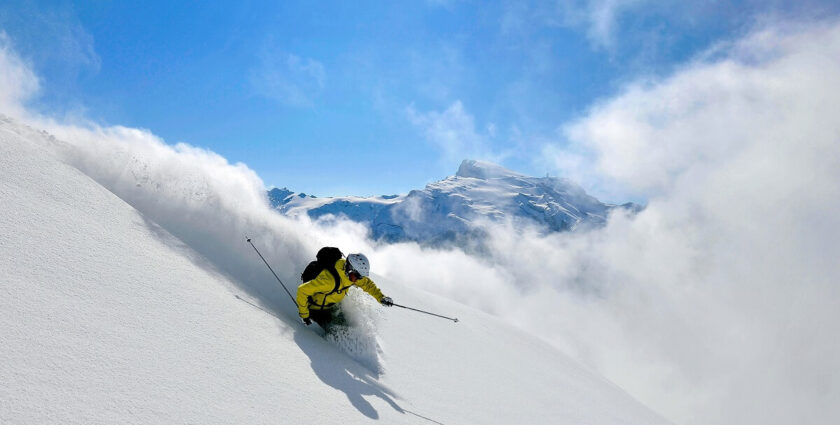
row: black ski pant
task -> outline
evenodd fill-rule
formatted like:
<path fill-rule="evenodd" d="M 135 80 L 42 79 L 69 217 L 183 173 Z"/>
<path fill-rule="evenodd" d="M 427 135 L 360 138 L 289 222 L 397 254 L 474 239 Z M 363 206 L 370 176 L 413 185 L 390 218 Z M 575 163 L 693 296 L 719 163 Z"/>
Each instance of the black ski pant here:
<path fill-rule="evenodd" d="M 320 326 L 327 332 L 329 332 L 331 326 L 342 326 L 346 325 L 346 321 L 341 311 L 340 305 L 338 305 L 323 309 L 316 309 L 310 308 L 310 318 Z"/>

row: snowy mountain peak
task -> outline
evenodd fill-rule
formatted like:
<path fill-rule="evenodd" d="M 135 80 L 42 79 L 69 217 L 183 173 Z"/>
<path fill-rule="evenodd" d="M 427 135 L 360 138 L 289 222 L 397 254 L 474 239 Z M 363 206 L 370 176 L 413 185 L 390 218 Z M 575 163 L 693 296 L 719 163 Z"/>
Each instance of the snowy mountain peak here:
<path fill-rule="evenodd" d="M 456 174 L 456 177 L 484 179 L 512 177 L 524 177 L 521 174 L 514 172 L 494 163 L 476 160 L 463 160 Z"/>
<path fill-rule="evenodd" d="M 482 235 L 479 222 L 511 222 L 518 225 L 535 226 L 546 232 L 567 231 L 600 226 L 606 223 L 608 213 L 617 208 L 638 212 L 638 206 L 632 203 L 619 206 L 606 204 L 587 194 L 584 189 L 570 180 L 550 177 L 531 177 L 514 172 L 496 164 L 474 160 L 463 160 L 456 175 L 427 185 L 423 190 L 413 190 L 401 196 L 318 198 L 297 194 L 286 189 L 274 189 L 268 194 L 272 207 L 289 216 L 307 215 L 314 219 L 329 215 L 343 217 L 367 225 L 373 238 L 393 242 L 408 240 L 432 244 L 462 240 Z"/>

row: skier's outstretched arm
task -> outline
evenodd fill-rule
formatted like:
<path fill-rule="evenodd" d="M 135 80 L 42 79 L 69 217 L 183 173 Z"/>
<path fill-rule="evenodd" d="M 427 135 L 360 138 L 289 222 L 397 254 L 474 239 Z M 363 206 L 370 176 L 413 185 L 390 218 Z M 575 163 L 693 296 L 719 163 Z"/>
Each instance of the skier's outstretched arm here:
<path fill-rule="evenodd" d="M 379 302 L 381 303 L 384 296 L 380 290 L 370 278 L 366 277 L 362 277 L 362 278 L 356 281 L 355 285 L 359 287 L 369 294 Z"/>

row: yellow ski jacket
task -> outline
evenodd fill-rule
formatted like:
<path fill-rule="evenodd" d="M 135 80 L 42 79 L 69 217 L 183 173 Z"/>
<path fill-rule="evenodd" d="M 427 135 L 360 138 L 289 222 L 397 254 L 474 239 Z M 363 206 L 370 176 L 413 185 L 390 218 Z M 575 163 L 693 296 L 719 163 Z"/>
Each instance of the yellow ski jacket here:
<path fill-rule="evenodd" d="M 309 282 L 305 282 L 298 287 L 296 299 L 299 309 L 299 314 L 302 319 L 308 318 L 310 309 L 318 310 L 328 308 L 343 300 L 351 286 L 356 286 L 362 289 L 380 302 L 384 296 L 372 280 L 367 277 L 358 278 L 354 284 L 343 272 L 346 260 L 342 258 L 335 263 L 335 271 L 340 280 L 339 287 L 336 292 L 332 292 L 335 288 L 335 280 L 330 272 L 325 269 L 315 278 Z"/>

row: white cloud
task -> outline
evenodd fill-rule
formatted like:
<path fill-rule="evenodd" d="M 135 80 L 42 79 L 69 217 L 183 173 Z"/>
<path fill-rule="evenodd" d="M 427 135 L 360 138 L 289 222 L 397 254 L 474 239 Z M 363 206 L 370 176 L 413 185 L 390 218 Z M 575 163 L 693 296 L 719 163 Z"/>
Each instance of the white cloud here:
<path fill-rule="evenodd" d="M 434 7 L 439 7 L 447 9 L 452 9 L 457 2 L 458 4 L 458 0 L 426 0 L 426 2 L 429 6 Z"/>
<path fill-rule="evenodd" d="M 561 12 L 562 23 L 569 27 L 585 28 L 588 40 L 598 47 L 610 48 L 615 44 L 616 27 L 621 16 L 625 12 L 643 5 L 647 0 L 587 0 L 583 1 L 567 2 L 563 1 L 556 3 Z"/>
<path fill-rule="evenodd" d="M 593 48 L 606 50 L 610 54 L 629 54 L 636 57 L 637 62 L 634 66 L 650 67 L 650 60 L 659 60 L 663 57 L 671 57 L 686 46 L 674 50 L 683 41 L 695 42 L 711 35 L 708 31 L 717 32 L 743 34 L 743 27 L 775 19 L 813 19 L 820 17 L 836 15 L 838 10 L 836 2 L 821 0 L 807 0 L 795 1 L 781 0 L 740 2 L 736 5 L 726 2 L 688 0 L 677 1 L 625 0 L 531 0 L 506 2 L 500 20 L 500 26 L 503 34 L 515 37 L 546 26 L 567 28 L 583 33 Z"/>
<path fill-rule="evenodd" d="M 790 34 L 777 30 L 760 31 L 733 45 L 725 58 L 712 63 L 700 62 L 688 67 L 665 81 L 654 83 L 639 83 L 629 86 L 621 96 L 593 108 L 588 117 L 564 128 L 564 132 L 579 150 L 597 153 L 595 165 L 599 172 L 651 193 L 661 193 L 678 181 L 677 177 L 697 172 L 724 159 L 750 154 L 749 150 L 758 147 L 797 150 L 800 144 L 824 143 L 833 130 L 830 122 L 817 126 L 813 119 L 827 112 L 836 100 L 831 93 L 838 86 L 836 77 L 827 71 L 836 65 L 829 57 L 835 43 L 831 27 L 820 26 L 819 30 Z M 799 141 L 802 126 L 819 136 L 807 142 Z M 812 41 L 818 37 L 827 44 L 820 45 Z"/>
<path fill-rule="evenodd" d="M 407 113 L 410 121 L 416 126 L 422 129 L 427 139 L 431 142 L 441 151 L 444 160 L 450 163 L 458 163 L 464 159 L 481 159 L 500 163 L 505 154 L 493 153 L 490 142 L 495 132 L 493 125 L 489 123 L 486 133 L 479 133 L 476 129 L 474 117 L 465 110 L 461 101 L 456 101 L 445 110 L 441 112 L 433 111 L 422 113 L 415 110 L 413 106 L 407 107 Z"/>
<path fill-rule="evenodd" d="M 553 1 L 539 1 L 531 3 L 514 1 L 506 3 L 500 19 L 501 31 L 508 35 L 514 35 L 530 29 L 534 26 L 558 26 L 582 31 L 593 46 L 600 48 L 612 49 L 615 45 L 621 18 L 626 14 L 640 9 L 645 6 L 650 6 L 651 2 L 647 0 L 589 0 Z"/>
<path fill-rule="evenodd" d="M 250 81 L 253 88 L 258 95 L 277 101 L 285 105 L 295 107 L 313 107 L 316 99 L 324 89 L 326 82 L 326 72 L 323 64 L 316 60 L 309 58 L 303 58 L 287 52 L 272 50 L 267 50 L 262 53 L 259 65 L 251 71 Z"/>
<path fill-rule="evenodd" d="M 29 67 L 19 56 L 13 47 L 11 41 L 5 32 L 0 31 L 0 112 L 13 116 L 21 116 L 24 112 L 23 104 L 39 91 L 39 80 Z"/>
<path fill-rule="evenodd" d="M 44 54 L 50 56 L 44 60 L 53 60 L 63 63 L 65 71 L 74 76 L 83 71 L 98 73 L 101 66 L 101 59 L 96 52 L 94 38 L 81 24 L 76 17 L 69 13 L 62 14 L 53 12 L 45 14 L 39 18 L 41 30 L 48 33 L 54 44 L 50 45 Z"/>
<path fill-rule="evenodd" d="M 14 7 L 0 6 L 0 27 L 4 27 L 15 40 L 15 44 L 28 53 L 25 57 L 39 69 L 56 67 L 61 72 L 53 72 L 52 80 L 75 80 L 81 73 L 97 74 L 101 66 L 101 59 L 96 52 L 94 38 L 82 25 L 71 6 L 62 6 L 46 8 L 29 5 Z"/>

